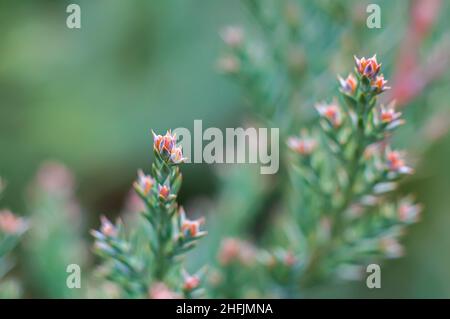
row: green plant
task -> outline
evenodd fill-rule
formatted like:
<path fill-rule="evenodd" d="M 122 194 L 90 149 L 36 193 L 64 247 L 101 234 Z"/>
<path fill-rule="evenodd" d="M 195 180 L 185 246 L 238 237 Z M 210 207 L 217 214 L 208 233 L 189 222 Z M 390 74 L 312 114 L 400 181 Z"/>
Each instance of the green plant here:
<path fill-rule="evenodd" d="M 340 99 L 329 103 L 320 103 L 316 105 L 320 126 L 302 130 L 300 136 L 292 136 L 287 139 L 287 146 L 291 151 L 288 169 L 290 185 L 283 185 L 286 191 L 285 199 L 292 214 L 279 216 L 279 222 L 271 227 L 264 249 L 236 240 L 228 240 L 223 243 L 219 259 L 218 271 L 212 281 L 211 290 L 214 296 L 230 297 L 269 296 L 299 297 L 309 287 L 333 278 L 351 279 L 361 278 L 364 267 L 383 258 L 394 258 L 402 256 L 403 250 L 398 241 L 406 226 L 418 220 L 421 206 L 413 203 L 411 197 L 399 199 L 393 191 L 403 176 L 414 172 L 405 162 L 401 152 L 391 150 L 389 143 L 393 131 L 405 122 L 392 103 L 387 106 L 377 103 L 378 96 L 389 88 L 381 72 L 381 66 L 374 57 L 355 59 L 355 74 L 350 74 L 344 79 L 339 77 Z M 242 287 L 242 280 L 237 280 L 240 274 L 245 277 L 246 285 Z"/>
<path fill-rule="evenodd" d="M 95 248 L 96 252 L 105 260 L 106 277 L 119 285 L 122 291 L 122 295 L 128 297 L 142 297 L 148 294 L 152 298 L 163 298 L 183 296 L 189 298 L 202 293 L 199 289 L 202 271 L 194 275 L 188 274 L 182 266 L 181 261 L 187 252 L 195 246 L 197 240 L 205 236 L 206 232 L 199 230 L 204 219 L 194 220 L 187 219 L 183 208 L 177 204 L 177 195 L 181 186 L 182 178 L 179 166 L 184 160 L 181 148 L 176 145 L 176 137 L 169 131 L 163 136 L 154 134 L 154 152 L 155 160 L 152 166 L 152 175 L 146 175 L 142 171 L 138 171 L 138 179 L 134 184 L 134 189 L 145 204 L 145 211 L 141 213 L 144 220 L 141 230 L 133 230 L 128 237 L 120 220 L 114 226 L 106 217 L 102 217 L 101 230 L 91 232 L 96 239 Z"/>
<path fill-rule="evenodd" d="M 383 256 L 391 257 L 400 256 L 404 252 L 397 240 L 408 224 L 417 220 L 421 206 L 414 204 L 412 197 L 402 198 L 394 189 L 401 176 L 413 171 L 403 162 L 404 153 L 390 150 L 391 133 L 403 122 L 393 103 L 383 106 L 384 101 L 399 97 L 407 91 L 419 97 L 430 82 L 425 76 L 420 78 L 424 86 L 405 86 L 412 72 L 429 69 L 417 60 L 417 48 L 435 21 L 438 2 L 425 9 L 425 2 L 418 1 L 411 6 L 409 37 L 421 38 L 404 43 L 416 45 L 400 52 L 399 63 L 387 63 L 387 71 L 395 74 L 395 87 L 377 103 L 380 94 L 388 89 L 375 58 L 361 61 L 379 69 L 369 74 L 362 74 L 365 68 L 358 67 L 356 74 L 339 80 L 342 94 L 339 100 L 319 104 L 315 110 L 311 106 L 318 97 L 332 96 L 334 74 L 344 71 L 350 60 L 348 56 L 354 52 L 376 50 L 391 62 L 394 46 L 383 45 L 392 39 L 393 24 L 386 27 L 386 32 L 372 32 L 365 27 L 364 4 L 356 6 L 346 1 L 243 1 L 253 19 L 251 27 L 227 27 L 220 34 L 226 45 L 218 64 L 220 70 L 240 85 L 249 107 L 247 111 L 252 120 L 257 119 L 256 125 L 279 127 L 282 138 L 293 151 L 290 155 L 287 149 L 280 148 L 280 172 L 271 178 L 257 177 L 250 169 L 236 168 L 234 173 L 228 172 L 214 217 L 210 222 L 210 233 L 244 238 L 253 243 L 255 261 L 268 265 L 268 274 L 272 276 L 277 287 L 270 286 L 266 276 L 247 280 L 252 288 L 237 285 L 224 287 L 219 283 L 220 292 L 215 291 L 215 295 L 232 293 L 232 297 L 241 297 L 258 290 L 259 295 L 266 295 L 276 291 L 281 296 L 301 296 L 311 286 L 335 278 L 360 278 L 364 265 Z M 408 140 L 422 139 L 423 130 L 418 129 L 425 118 L 422 105 L 408 103 Z M 233 199 L 229 197 L 231 187 L 240 181 L 255 181 L 244 183 Z M 422 20 L 416 15 L 419 10 L 426 10 L 430 15 Z M 257 248 L 274 246 L 279 247 L 272 253 Z M 399 6 L 393 5 L 385 13 L 394 15 Z M 249 201 L 244 205 L 237 199 L 248 194 Z M 431 68 L 429 73 L 432 78 L 442 73 Z M 241 262 L 237 270 L 244 274 L 247 268 Z M 418 63 L 410 70 L 412 58 Z M 437 125 L 436 131 L 441 134 L 442 125 Z M 432 143 L 421 143 L 423 150 Z M 239 227 L 214 227 L 225 224 Z M 418 151 L 417 145 L 411 145 L 412 151 Z M 221 275 L 216 275 L 213 282 L 217 283 Z M 442 52 L 437 44 L 432 50 Z M 322 128 L 317 128 L 317 114 Z M 302 128 L 300 135 L 291 136 Z M 293 255 L 287 263 L 284 257 Z M 400 170 L 389 170 L 390 165 Z M 414 112 L 421 115 L 410 118 Z M 351 245 L 348 236 L 354 236 Z M 218 269 L 223 268 L 219 260 Z"/>
<path fill-rule="evenodd" d="M 317 108 L 320 118 L 321 130 L 299 138 L 294 137 L 289 140 L 289 146 L 295 153 L 292 177 L 295 187 L 294 211 L 296 220 L 306 244 L 303 257 L 305 261 L 301 281 L 307 283 L 326 278 L 331 274 L 348 273 L 347 269 L 358 269 L 382 257 L 400 257 L 403 251 L 396 239 L 403 233 L 405 226 L 418 220 L 420 207 L 407 200 L 398 200 L 390 193 L 396 189 L 397 183 L 403 176 L 412 173 L 412 169 L 406 165 L 400 152 L 394 151 L 388 146 L 390 135 L 404 121 L 400 119 L 401 113 L 395 111 L 393 103 L 387 107 L 377 104 L 378 95 L 387 90 L 386 81 L 381 73 L 381 67 L 375 57 L 356 59 L 356 75 L 350 74 L 345 80 L 340 77 L 341 95 L 341 103 L 319 104 Z"/>

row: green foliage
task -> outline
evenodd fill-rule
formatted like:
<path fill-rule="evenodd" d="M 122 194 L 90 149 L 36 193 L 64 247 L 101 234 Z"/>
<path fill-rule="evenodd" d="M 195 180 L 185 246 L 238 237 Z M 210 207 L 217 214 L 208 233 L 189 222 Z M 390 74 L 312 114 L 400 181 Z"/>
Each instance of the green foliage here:
<path fill-rule="evenodd" d="M 241 235 L 264 247 L 283 246 L 296 253 L 298 270 L 295 281 L 300 283 L 301 289 L 281 289 L 280 295 L 298 296 L 307 292 L 306 288 L 336 277 L 359 279 L 363 270 L 360 266 L 383 256 L 392 257 L 401 255 L 403 251 L 397 240 L 407 224 L 416 221 L 420 210 L 410 197 L 398 200 L 399 194 L 391 192 L 402 174 L 410 171 L 401 158 L 403 154 L 388 149 L 386 145 L 392 138 L 387 136 L 403 122 L 392 105 L 375 105 L 376 95 L 385 90 L 384 78 L 376 85 L 369 78 L 360 76 L 354 80 L 361 84 L 354 95 L 342 94 L 339 101 L 342 106 L 338 127 L 321 114 L 326 102 L 319 109 L 321 131 L 317 126 L 317 113 L 312 106 L 318 100 L 331 97 L 335 88 L 334 75 L 349 70 L 349 57 L 355 53 L 378 52 L 384 57 L 384 71 L 395 73 L 394 86 L 381 103 L 394 98 L 404 105 L 411 100 L 406 113 L 409 125 L 393 141 L 411 145 L 416 152 L 421 145 L 421 151 L 436 140 L 427 140 L 420 129 L 425 121 L 438 122 L 429 112 L 423 112 L 423 105 L 414 102 L 414 98 L 429 94 L 425 87 L 441 73 L 432 71 L 421 77 L 421 71 L 431 66 L 427 54 L 432 52 L 444 54 L 441 45 L 446 42 L 441 29 L 422 49 L 420 45 L 435 22 L 436 4 L 415 3 L 410 7 L 411 15 L 401 15 L 407 9 L 398 3 L 380 2 L 383 14 L 383 31 L 365 28 L 365 6 L 346 1 L 243 1 L 253 19 L 254 28 L 227 27 L 220 33 L 226 45 L 218 64 L 220 70 L 239 84 L 248 102 L 250 116 L 259 120 L 256 125 L 280 127 L 283 140 L 302 129 L 301 139 L 304 149 L 316 149 L 312 154 L 294 159 L 287 159 L 288 150 L 280 149 L 281 165 L 279 175 L 270 178 L 271 191 L 260 191 L 252 197 L 255 201 L 248 214 L 236 214 L 233 220 L 225 214 L 217 214 L 217 224 L 235 224 L 241 226 L 228 231 L 228 235 L 236 236 L 236 229 L 248 224 L 259 224 L 258 232 L 248 235 L 242 231 Z M 409 17 L 409 30 L 397 53 L 393 44 L 400 25 L 406 24 Z M 393 160 L 402 167 L 400 175 L 389 171 L 387 163 Z M 415 14 L 427 11 L 431 17 L 422 25 Z M 410 76 L 415 79 L 419 76 L 424 87 L 415 87 L 407 80 Z M 228 211 L 240 208 L 233 199 L 229 199 Z M 236 296 L 242 296 L 243 287 L 236 285 L 233 290 Z M 328 254 L 329 248 L 323 250 L 319 246 L 331 246 L 336 255 Z M 393 117 L 392 121 L 381 120 L 382 113 L 388 117 Z M 417 65 L 407 67 L 407 63 L 415 60 Z M 250 192 L 243 185 L 240 194 Z M 224 199 L 231 191 L 223 189 Z M 411 94 L 407 101 L 404 97 L 405 91 Z M 260 176 L 261 184 L 265 184 L 264 177 Z M 419 57 L 419 48 L 423 54 L 425 58 Z M 398 53 L 398 63 L 393 62 Z M 371 145 L 378 141 L 378 148 Z M 294 169 L 289 165 L 293 161 L 295 165 Z"/>
<path fill-rule="evenodd" d="M 402 250 L 396 239 L 401 234 L 404 226 L 417 220 L 420 208 L 408 201 L 397 204 L 393 204 L 389 193 L 397 188 L 396 183 L 403 175 L 412 173 L 412 169 L 406 166 L 399 152 L 392 151 L 386 144 L 393 130 L 401 124 L 400 115 L 391 107 L 387 109 L 376 104 L 377 96 L 383 91 L 374 85 L 382 76 L 375 74 L 368 74 L 358 71 L 356 79 L 350 75 L 346 80 L 341 80 L 343 104 L 318 105 L 317 109 L 321 116 L 321 134 L 317 133 L 313 141 L 292 138 L 290 146 L 299 156 L 294 159 L 293 181 L 296 186 L 292 194 L 294 205 L 295 218 L 307 243 L 305 255 L 306 261 L 302 281 L 310 283 L 350 269 L 361 269 L 381 257 L 398 257 L 402 255 Z M 366 69 L 380 68 L 375 59 L 371 58 Z M 314 143 L 314 147 L 305 150 L 305 143 Z M 348 82 L 353 83 L 353 87 L 348 87 Z"/>
<path fill-rule="evenodd" d="M 308 288 L 330 278 L 353 279 L 360 278 L 365 266 L 383 257 L 392 258 L 401 256 L 404 252 L 397 240 L 407 225 L 418 220 L 421 207 L 413 204 L 409 198 L 397 202 L 388 194 L 396 188 L 396 183 L 403 175 L 412 173 L 412 169 L 406 165 L 399 152 L 392 151 L 387 144 L 393 130 L 403 123 L 393 105 L 386 107 L 377 104 L 378 95 L 389 88 L 381 72 L 381 66 L 374 57 L 367 59 L 356 59 L 356 75 L 350 74 L 345 80 L 340 78 L 342 106 L 337 102 L 317 104 L 316 108 L 319 114 L 320 130 L 315 129 L 312 133 L 302 132 L 301 137 L 291 137 L 286 141 L 294 156 L 290 161 L 294 166 L 288 168 L 290 179 L 294 188 L 287 187 L 289 196 L 283 198 L 290 202 L 292 216 L 283 220 L 286 225 L 281 229 L 288 229 L 285 242 L 286 248 L 272 248 L 278 241 L 267 242 L 270 251 L 262 250 L 236 240 L 230 239 L 224 242 L 219 255 L 219 269 L 211 289 L 214 296 L 231 297 L 245 297 L 253 293 L 259 296 L 277 295 L 283 297 L 298 297 Z M 272 233 L 282 232 L 279 225 L 271 228 Z M 245 277 L 246 286 L 242 286 L 241 276 Z"/>
<path fill-rule="evenodd" d="M 122 225 L 119 221 L 116 227 L 103 216 L 100 231 L 91 232 L 96 240 L 95 247 L 97 252 L 105 261 L 108 267 L 107 278 L 116 283 L 122 288 L 124 297 L 142 297 L 148 294 L 152 298 L 175 296 L 183 296 L 190 298 L 199 293 L 200 274 L 190 276 L 181 266 L 181 261 L 184 255 L 196 245 L 198 239 L 207 234 L 199 229 L 202 220 L 191 221 L 187 219 L 183 208 L 178 206 L 177 197 L 181 184 L 182 176 L 178 165 L 184 161 L 181 148 L 176 146 L 176 137 L 169 132 L 165 136 L 155 135 L 154 148 L 155 161 L 152 166 L 152 176 L 139 172 L 138 180 L 134 183 L 134 189 L 146 206 L 142 216 L 145 221 L 141 227 L 144 236 L 139 236 L 139 231 L 133 231 L 128 239 L 124 235 Z"/>
<path fill-rule="evenodd" d="M 383 268 L 383 290 L 369 292 L 357 285 L 325 288 L 322 296 L 441 297 L 450 294 L 447 276 L 449 259 L 436 248 L 447 244 L 449 175 L 446 169 L 450 152 L 448 138 L 443 140 L 449 127 L 448 18 L 448 1 L 375 1 L 382 9 L 382 29 L 376 30 L 365 27 L 367 1 L 327 0 L 275 0 L 209 1 L 199 6 L 194 1 L 182 0 L 153 3 L 111 0 L 106 7 L 102 2 L 82 1 L 83 29 L 76 33 L 64 27 L 66 3 L 1 2 L 3 49 L 0 53 L 0 128 L 1 172 L 10 182 L 6 204 L 29 216 L 33 228 L 26 237 L 0 233 L 0 297 L 139 297 L 150 296 L 181 297 L 185 279 L 195 284 L 198 278 L 183 272 L 178 258 L 168 257 L 178 249 L 185 257 L 188 270 L 210 265 L 205 295 L 216 297 L 300 297 L 337 278 L 357 279 L 367 262 L 404 253 L 397 239 L 416 218 L 419 208 L 411 197 L 401 198 L 401 194 L 414 191 L 427 208 L 427 216 L 407 239 L 408 257 Z M 275 176 L 261 176 L 251 167 L 241 165 L 219 170 L 217 179 L 201 165 L 185 165 L 182 193 L 177 192 L 181 179 L 166 182 L 177 196 L 161 206 L 155 196 L 141 196 L 146 207 L 133 225 L 117 222 L 117 238 L 103 238 L 105 251 L 96 249 L 105 263 L 94 274 L 86 261 L 89 251 L 80 239 L 91 226 L 86 217 L 106 211 L 116 214 L 129 185 L 130 173 L 149 159 L 148 151 L 142 148 L 148 128 L 187 127 L 199 117 L 216 127 L 235 126 L 244 114 L 251 126 L 280 127 L 282 137 L 280 172 Z M 402 182 L 387 169 L 386 154 L 393 153 L 382 144 L 378 148 L 366 147 L 390 135 L 396 127 L 376 120 L 383 108 L 358 90 L 357 96 L 341 95 L 337 101 L 329 99 L 336 94 L 336 76 L 350 70 L 351 56 L 376 52 L 383 58 L 383 70 L 392 80 L 392 89 L 376 99 L 383 103 L 395 97 L 408 124 L 385 141 L 408 149 L 418 173 Z M 72 215 L 74 196 L 47 191 L 42 185 L 32 184 L 33 196 L 23 196 L 35 167 L 48 157 L 64 160 L 78 175 L 83 210 Z M 191 240 L 174 240 L 182 215 L 176 203 L 180 197 L 196 211 L 208 211 L 208 239 L 200 242 L 198 249 L 190 250 Z M 217 29 L 226 21 L 243 24 L 220 33 L 226 43 L 218 67 L 239 85 L 249 108 L 240 107 L 236 88 L 214 73 L 211 66 L 218 48 Z M 342 114 L 339 128 L 313 108 L 314 102 L 324 100 L 339 107 Z M 70 262 L 82 265 L 83 289 L 67 290 L 65 268 Z M 285 143 L 291 135 L 315 150 L 307 156 L 290 151 Z M 174 167 L 166 168 L 156 155 L 151 177 L 165 183 L 160 172 L 175 172 Z M 202 207 L 204 195 L 211 195 L 215 203 Z M 17 252 L 11 250 L 23 237 L 24 243 Z M 227 263 L 222 258 L 227 249 L 232 254 Z M 363 159 L 355 160 L 365 147 Z"/>

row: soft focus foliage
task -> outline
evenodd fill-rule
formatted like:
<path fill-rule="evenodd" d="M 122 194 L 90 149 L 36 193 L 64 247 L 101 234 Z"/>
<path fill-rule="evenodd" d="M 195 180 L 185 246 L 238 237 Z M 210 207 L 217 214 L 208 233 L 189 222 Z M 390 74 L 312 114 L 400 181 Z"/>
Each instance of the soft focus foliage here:
<path fill-rule="evenodd" d="M 17 216 L 10 211 L 5 209 L 6 210 L 0 210 L 0 298 L 17 298 L 21 297 L 21 287 L 19 282 L 13 278 L 5 278 L 14 266 L 15 260 L 10 257 L 11 252 L 19 242 L 20 238 L 28 228 L 27 222 L 22 218 Z M 0 196 L 1 196 L 6 183 L 0 178 Z"/>
<path fill-rule="evenodd" d="M 449 108 L 450 94 L 448 1 L 432 0 L 396 1 L 298 0 L 218 0 L 198 2 L 187 0 L 161 1 L 79 0 L 82 10 L 82 30 L 66 29 L 66 6 L 74 1 L 24 1 L 0 1 L 1 37 L 0 60 L 0 175 L 8 182 L 0 207 L 5 225 L 12 225 L 19 214 L 28 227 L 27 232 L 0 234 L 0 297 L 178 297 L 186 281 L 193 286 L 198 269 L 208 265 L 202 285 L 212 297 L 296 296 L 359 297 L 450 297 L 449 255 L 442 253 L 448 245 L 450 172 Z M 92 239 L 88 231 L 98 227 L 99 216 L 106 213 L 110 220 L 123 219 L 124 223 L 112 224 L 140 261 L 149 255 L 149 213 L 153 209 L 129 193 L 137 167 L 150 168 L 149 160 L 158 165 L 149 142 L 151 128 L 158 132 L 177 127 L 192 128 L 194 119 L 203 119 L 204 126 L 225 127 L 249 126 L 280 127 L 282 135 L 280 174 L 262 177 L 252 165 L 215 166 L 182 164 L 184 180 L 176 201 L 184 204 L 190 221 L 205 215 L 208 237 L 186 255 L 185 271 L 176 266 L 174 280 L 145 281 L 145 286 L 125 293 L 117 272 L 112 283 L 103 279 L 111 275 L 111 262 L 102 263 L 91 253 Z M 353 91 L 348 74 L 353 68 L 352 55 L 369 57 L 376 52 L 389 89 L 378 97 L 377 112 L 380 122 L 406 120 L 406 124 L 387 140 L 396 149 L 408 149 L 405 164 L 402 153 L 388 152 L 388 162 L 375 148 L 356 179 L 355 188 L 366 195 L 393 190 L 385 183 L 365 192 L 364 186 L 373 186 L 380 162 L 383 167 L 415 167 L 415 174 L 401 181 L 396 189 L 381 200 L 376 196 L 377 217 L 369 221 L 375 198 L 368 196 L 362 204 L 348 206 L 349 217 L 343 221 L 357 244 L 358 251 L 339 244 L 340 263 L 331 254 L 306 283 L 297 284 L 308 258 L 309 249 L 329 240 L 327 229 L 333 226 L 321 205 L 343 206 L 340 192 L 328 197 L 332 187 L 345 185 L 348 159 L 361 140 L 350 139 L 345 152 L 333 138 L 346 140 L 351 121 L 346 111 L 354 107 L 337 93 L 341 85 L 344 93 Z M 364 280 L 343 283 L 340 279 L 356 279 L 366 258 L 381 254 L 374 246 L 393 256 L 405 253 L 405 258 L 383 263 L 383 289 L 367 290 Z M 65 285 L 67 263 L 82 266 L 82 290 L 70 290 Z M 376 2 L 382 9 L 382 29 L 366 28 L 366 4 Z M 408 228 L 404 251 L 393 239 L 405 225 L 417 220 L 418 202 L 424 204 L 420 223 Z M 361 235 L 383 229 L 393 231 L 381 247 L 373 241 L 361 241 Z M 341 262 L 344 255 L 364 254 L 362 264 Z M 291 151 L 286 143 L 292 135 L 290 146 L 309 156 Z M 394 110 L 388 102 L 397 100 Z M 313 180 L 318 171 L 321 182 Z M 344 85 L 335 77 L 341 74 Z M 341 163 L 338 154 L 346 155 Z M 404 197 L 411 192 L 416 198 Z"/>
<path fill-rule="evenodd" d="M 74 196 L 76 186 L 74 177 L 66 167 L 56 162 L 47 162 L 42 164 L 29 188 L 29 207 L 31 226 L 25 242 L 24 254 L 27 262 L 27 278 L 34 289 L 40 292 L 45 298 L 57 298 L 80 297 L 80 291 L 76 289 L 68 289 L 66 283 L 67 274 L 66 270 L 68 265 L 77 264 L 82 267 L 85 265 L 88 246 L 80 239 L 80 234 L 83 224 L 82 212 Z"/>

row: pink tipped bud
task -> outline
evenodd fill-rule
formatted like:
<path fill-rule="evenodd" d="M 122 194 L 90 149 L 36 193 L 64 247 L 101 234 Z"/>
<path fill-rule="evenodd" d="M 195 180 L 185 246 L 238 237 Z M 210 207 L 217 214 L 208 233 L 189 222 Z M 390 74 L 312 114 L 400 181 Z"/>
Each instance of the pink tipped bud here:
<path fill-rule="evenodd" d="M 162 185 L 158 185 L 158 194 L 161 199 L 167 199 L 170 193 L 170 189 L 165 185 L 161 186 Z"/>
<path fill-rule="evenodd" d="M 349 74 L 345 80 L 343 78 L 339 77 L 339 80 L 342 91 L 348 94 L 353 94 L 356 90 L 357 85 L 357 81 L 353 75 L 351 74 Z"/>
<path fill-rule="evenodd" d="M 192 275 L 194 276 L 187 275 L 184 279 L 183 289 L 186 291 L 191 291 L 197 288 L 200 284 L 200 280 L 198 276 Z"/>
<path fill-rule="evenodd" d="M 152 132 L 154 140 L 154 150 L 160 154 L 164 159 L 166 161 L 173 164 L 179 164 L 187 160 L 183 156 L 181 147 L 176 145 L 176 134 L 172 134 L 169 129 L 164 136 L 158 135 Z"/>
<path fill-rule="evenodd" d="M 145 175 L 142 170 L 138 170 L 138 179 L 134 184 L 134 186 L 146 196 L 149 194 L 152 188 L 155 183 L 155 180 L 149 175 Z"/>
<path fill-rule="evenodd" d="M 186 234 L 190 236 L 188 237 L 196 237 L 199 235 L 200 231 L 200 224 L 201 226 L 204 222 L 204 220 L 202 217 L 201 219 L 195 220 L 191 220 L 185 219 L 182 223 L 181 227 L 181 231 Z"/>
<path fill-rule="evenodd" d="M 8 210 L 2 210 L 4 211 L 0 211 L 0 230 L 6 233 L 11 235 L 20 233 L 26 226 L 25 225 L 25 221 L 21 218 L 18 217 L 13 214 Z"/>
<path fill-rule="evenodd" d="M 117 235 L 117 229 L 105 216 L 101 216 L 101 221 L 100 232 L 103 234 L 108 237 L 116 237 Z"/>
<path fill-rule="evenodd" d="M 382 75 L 378 75 L 371 83 L 372 88 L 374 89 L 376 93 L 381 93 L 389 89 L 390 89 L 390 87 L 386 85 L 388 81 L 384 79 L 384 76 Z"/>
<path fill-rule="evenodd" d="M 403 174 L 410 174 L 414 171 L 409 167 L 405 165 L 405 162 L 400 152 L 396 151 L 388 151 L 386 156 L 387 164 L 389 170 Z"/>
<path fill-rule="evenodd" d="M 180 147 L 173 147 L 170 153 L 170 161 L 174 164 L 178 164 L 183 162 L 187 159 L 184 157 L 183 158 L 182 148 Z"/>
<path fill-rule="evenodd" d="M 365 77 L 372 79 L 374 79 L 379 72 L 380 70 L 381 64 L 378 63 L 376 59 L 376 54 L 372 57 L 367 59 L 363 57 L 359 60 L 355 55 L 355 60 L 356 68 L 359 74 Z"/>
<path fill-rule="evenodd" d="M 391 103 L 391 104 L 386 107 L 385 108 L 382 104 L 380 107 L 380 118 L 383 124 L 384 123 L 391 123 L 399 119 L 401 115 L 401 113 L 395 111 L 394 104 Z"/>
<path fill-rule="evenodd" d="M 342 113 L 338 105 L 334 103 L 330 104 L 326 104 L 322 103 L 315 106 L 320 115 L 328 120 L 335 128 L 339 127 L 342 123 Z"/>
<path fill-rule="evenodd" d="M 170 153 L 175 144 L 176 140 L 176 136 L 172 134 L 170 130 L 168 130 L 164 136 L 153 134 L 154 138 L 154 148 L 160 152 L 161 154 L 164 150 L 168 153 Z"/>

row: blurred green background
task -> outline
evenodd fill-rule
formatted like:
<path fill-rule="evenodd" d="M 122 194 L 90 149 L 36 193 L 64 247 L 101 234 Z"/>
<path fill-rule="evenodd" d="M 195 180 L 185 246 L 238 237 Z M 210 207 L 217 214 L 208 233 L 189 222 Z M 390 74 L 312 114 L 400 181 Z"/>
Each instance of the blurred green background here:
<path fill-rule="evenodd" d="M 150 129 L 160 132 L 177 127 L 192 128 L 194 119 L 203 119 L 203 127 L 231 127 L 239 125 L 246 111 L 239 87 L 218 73 L 215 66 L 223 45 L 217 32 L 225 25 L 238 24 L 247 28 L 250 35 L 256 28 L 241 2 L 237 0 L 211 0 L 129 1 L 111 0 L 79 1 L 22 1 L 0 1 L 0 175 L 7 180 L 8 186 L 1 204 L 23 215 L 30 215 L 27 205 L 27 189 L 41 163 L 46 160 L 58 160 L 70 168 L 77 179 L 77 197 L 82 206 L 83 234 L 88 239 L 88 230 L 98 224 L 97 219 L 99 213 L 117 214 L 121 211 L 137 169 L 150 167 L 152 139 Z M 310 295 L 329 297 L 450 297 L 450 195 L 450 138 L 448 134 L 434 142 L 412 138 L 416 125 L 401 130 L 398 144 L 422 151 L 417 174 L 402 187 L 414 192 L 425 207 L 422 222 L 412 227 L 406 238 L 406 258 L 387 262 L 382 274 L 382 289 L 372 291 L 367 289 L 364 282 L 319 287 Z M 392 41 L 379 48 L 389 75 L 406 28 L 409 1 L 399 1 L 395 6 L 386 1 L 378 1 L 383 11 L 383 26 L 393 32 L 388 36 Z M 408 117 L 421 125 L 420 116 L 450 107 L 449 71 L 411 103 L 411 111 L 405 110 Z M 218 182 L 213 168 L 206 165 L 185 164 L 181 202 L 188 202 L 200 196 L 214 196 Z M 81 4 L 82 30 L 71 30 L 66 27 L 66 6 L 73 2 Z M 445 9 L 441 11 L 429 41 L 449 31 Z M 361 43 L 361 55 L 381 43 L 370 43 L 372 33 L 386 31 L 367 31 L 367 43 Z M 37 287 L 28 295 L 39 296 L 44 289 Z M 320 61 L 316 68 L 328 69 L 327 61 Z M 309 99 L 319 100 L 324 97 L 320 91 Z M 350 55 L 345 61 L 349 66 L 352 62 Z M 20 266 L 18 272 L 32 268 Z M 309 46 L 306 50 L 321 50 Z M 431 44 L 424 41 L 424 48 Z M 305 25 L 309 17 L 303 17 Z"/>

